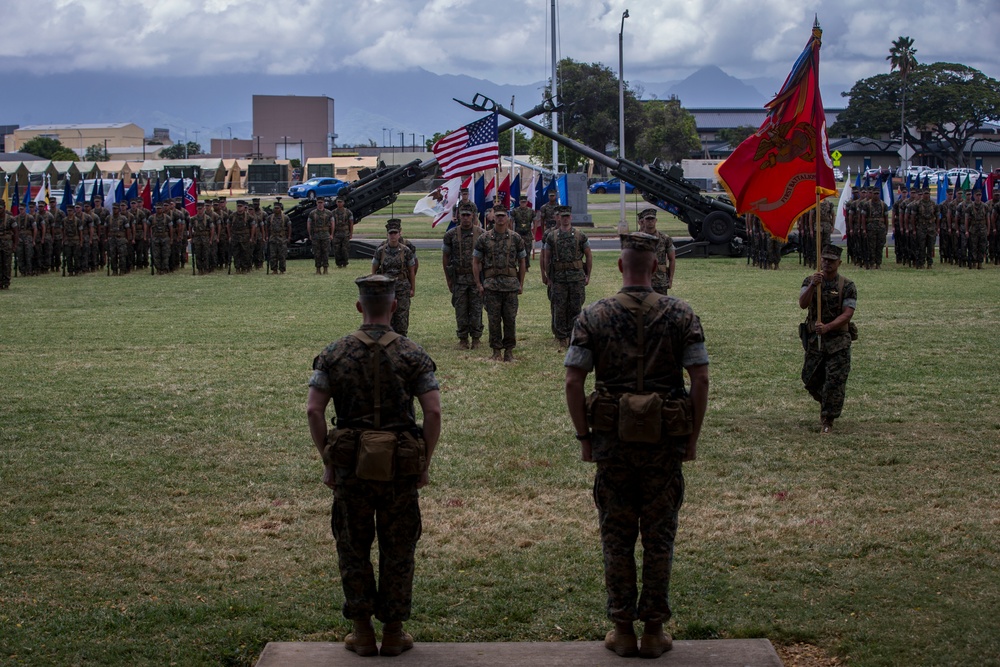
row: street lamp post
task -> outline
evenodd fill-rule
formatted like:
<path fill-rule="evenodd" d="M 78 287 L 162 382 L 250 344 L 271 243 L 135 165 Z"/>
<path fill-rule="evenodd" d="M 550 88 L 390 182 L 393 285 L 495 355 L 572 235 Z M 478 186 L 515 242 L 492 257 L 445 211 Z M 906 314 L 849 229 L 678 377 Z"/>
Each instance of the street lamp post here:
<path fill-rule="evenodd" d="M 625 19 L 629 17 L 629 12 L 627 8 L 622 14 L 621 27 L 619 35 L 619 148 L 618 155 L 619 159 L 624 159 L 625 141 L 624 98 L 623 63 L 623 37 L 624 23 Z M 620 197 L 620 211 L 619 232 L 628 232 L 628 226 L 625 215 L 625 184 L 624 180 L 619 179 Z"/>

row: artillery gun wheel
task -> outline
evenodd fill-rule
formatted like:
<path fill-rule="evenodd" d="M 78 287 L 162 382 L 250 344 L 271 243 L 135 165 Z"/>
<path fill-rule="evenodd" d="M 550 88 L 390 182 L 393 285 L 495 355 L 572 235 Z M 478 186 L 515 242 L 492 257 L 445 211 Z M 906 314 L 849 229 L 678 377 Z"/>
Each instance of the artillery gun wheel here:
<path fill-rule="evenodd" d="M 723 211 L 715 211 L 706 216 L 702 222 L 702 228 L 704 233 L 705 239 L 714 244 L 729 244 L 735 233 L 735 223 L 732 217 Z"/>

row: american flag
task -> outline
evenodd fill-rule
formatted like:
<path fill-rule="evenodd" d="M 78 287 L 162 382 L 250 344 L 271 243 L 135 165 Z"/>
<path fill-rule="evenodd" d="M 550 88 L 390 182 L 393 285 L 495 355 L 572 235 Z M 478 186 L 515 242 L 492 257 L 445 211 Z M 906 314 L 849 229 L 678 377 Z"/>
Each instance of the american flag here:
<path fill-rule="evenodd" d="M 495 169 L 499 158 L 497 112 L 463 127 L 440 139 L 432 146 L 432 150 L 441 168 L 443 178 L 449 178 L 470 174 L 475 172 Z"/>

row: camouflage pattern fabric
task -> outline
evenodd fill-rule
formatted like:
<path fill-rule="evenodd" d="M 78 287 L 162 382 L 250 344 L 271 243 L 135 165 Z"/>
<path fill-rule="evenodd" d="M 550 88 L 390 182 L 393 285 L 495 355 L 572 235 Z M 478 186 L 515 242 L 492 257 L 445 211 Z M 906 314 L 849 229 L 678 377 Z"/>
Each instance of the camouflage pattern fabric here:
<path fill-rule="evenodd" d="M 526 267 L 530 267 L 531 251 L 534 242 L 533 229 L 532 229 L 535 212 L 532 208 L 523 208 L 519 206 L 511 210 L 510 214 L 512 225 L 512 230 L 520 236 L 524 242 L 526 253 Z"/>
<path fill-rule="evenodd" d="M 251 214 L 246 211 L 240 212 L 238 211 L 231 216 L 230 223 L 232 242 L 233 263 L 237 272 L 242 273 L 248 272 L 252 265 L 252 259 L 251 232 L 253 221 Z"/>
<path fill-rule="evenodd" d="M 868 202 L 866 225 L 867 232 L 868 266 L 881 267 L 882 257 L 886 241 L 887 229 L 887 214 L 888 208 L 885 203 L 878 199 Z"/>
<path fill-rule="evenodd" d="M 340 575 L 345 598 L 343 613 L 347 619 L 363 619 L 373 615 L 382 622 L 406 621 L 410 615 L 415 548 L 422 531 L 416 476 L 385 482 L 359 480 L 351 468 L 337 468 L 335 472 L 337 483 L 332 512 L 331 526 L 337 545 Z M 418 344 L 405 338 L 398 338 L 381 351 L 370 348 L 353 336 L 345 336 L 327 347 L 313 362 L 314 371 L 309 384 L 330 394 L 335 410 L 337 428 L 374 429 L 374 379 L 371 369 L 371 354 L 381 354 L 381 429 L 400 432 L 416 430 L 414 397 L 439 388 L 434 375 L 435 363 Z M 371 545 L 377 535 L 379 550 L 379 574 L 377 585 L 371 559 Z M 387 326 L 363 325 L 360 330 L 376 340 L 388 331 Z"/>
<path fill-rule="evenodd" d="M 128 248 L 128 237 L 131 227 L 130 219 L 126 216 L 119 214 L 115 214 L 108 220 L 108 236 L 109 260 L 111 272 L 116 275 L 125 273 L 125 268 L 127 264 L 126 255 Z"/>
<path fill-rule="evenodd" d="M 401 243 L 394 248 L 388 243 L 384 243 L 377 248 L 372 264 L 375 273 L 381 274 L 395 279 L 397 306 L 391 321 L 392 329 L 401 335 L 406 336 L 408 332 L 410 304 L 411 300 L 408 268 L 415 265 L 413 254 L 409 247 Z"/>
<path fill-rule="evenodd" d="M 652 282 L 653 290 L 664 295 L 668 295 L 669 283 L 669 252 L 674 249 L 674 244 L 670 236 L 661 231 L 657 230 L 655 234 L 658 238 L 655 254 L 657 259 L 658 265 L 657 271 L 653 273 Z"/>
<path fill-rule="evenodd" d="M 544 203 L 539 209 L 539 214 L 543 228 L 543 232 L 550 230 L 557 225 L 556 210 L 560 205 L 557 203 Z"/>
<path fill-rule="evenodd" d="M 914 216 L 915 229 L 911 244 L 908 249 L 912 264 L 920 268 L 933 265 L 933 253 L 935 245 L 936 231 L 936 222 L 938 215 L 938 207 L 933 201 L 921 199 L 906 210 Z"/>
<path fill-rule="evenodd" d="M 329 264 L 329 259 L 331 232 L 330 231 L 333 212 L 328 210 L 321 211 L 315 209 L 308 215 L 308 225 L 313 241 L 313 252 L 316 268 L 327 268 Z"/>
<path fill-rule="evenodd" d="M 965 209 L 968 222 L 968 241 L 970 262 L 979 264 L 983 262 L 986 256 L 987 248 L 987 221 L 988 209 L 986 203 L 979 201 L 973 203 Z"/>
<path fill-rule="evenodd" d="M 550 304 L 552 334 L 558 339 L 568 339 L 572 332 L 573 321 L 585 302 L 585 286 L 586 272 L 584 268 L 584 249 L 590 246 L 587 236 L 575 229 L 563 230 L 558 227 L 546 233 L 543 242 L 548 254 L 549 265 L 547 274 L 550 282 L 548 292 Z"/>
<path fill-rule="evenodd" d="M 34 258 L 34 241 L 33 237 L 35 230 L 35 224 L 32 216 L 28 214 L 23 213 L 18 216 L 18 237 L 15 252 L 17 256 L 17 262 L 19 275 L 24 276 L 31 275 Z"/>
<path fill-rule="evenodd" d="M 0 213 L 0 289 L 8 289 L 10 285 L 12 275 L 13 259 L 13 236 L 16 228 L 16 224 L 11 216 L 5 212 Z"/>
<path fill-rule="evenodd" d="M 172 226 L 170 218 L 164 213 L 155 213 L 149 221 L 151 240 L 151 260 L 157 273 L 162 273 L 167 271 L 169 267 Z"/>
<path fill-rule="evenodd" d="M 598 511 L 607 593 L 607 617 L 614 622 L 630 623 L 636 620 L 647 622 L 665 622 L 670 619 L 669 587 L 679 510 L 683 502 L 684 482 L 680 460 L 665 448 L 623 444 L 614 458 L 598 462 L 593 489 L 594 501 Z M 634 550 L 641 526 L 642 536 L 642 591 L 638 593 Z"/>
<path fill-rule="evenodd" d="M 482 284 L 486 290 L 503 291 L 512 291 L 516 292 L 520 290 L 520 283 L 518 275 L 519 259 L 525 257 L 524 243 L 520 236 L 508 230 L 502 234 L 492 230 L 480 235 L 475 244 L 474 255 L 480 259 L 485 276 Z"/>
<path fill-rule="evenodd" d="M 850 368 L 850 353 L 851 339 L 848 329 L 828 332 L 823 335 L 821 351 L 817 346 L 814 333 L 809 336 L 801 376 L 806 389 L 821 405 L 821 417 L 831 419 L 840 418 L 846 391 L 846 385 Z M 845 278 L 842 296 L 838 291 L 839 279 L 822 281 L 822 321 L 827 324 L 837 318 L 845 307 L 856 308 L 857 290 L 854 282 Z M 807 322 L 816 322 L 816 306 L 813 298 L 808 311 Z M 801 285 L 803 290 L 809 285 L 811 277 L 806 277 Z"/>
<path fill-rule="evenodd" d="M 470 335 L 475 339 L 481 338 L 483 330 L 483 299 L 476 288 L 472 268 L 472 254 L 477 232 L 475 227 L 464 231 L 458 226 L 446 232 L 442 242 L 442 252 L 448 259 L 448 271 L 452 281 L 451 301 L 456 315 L 456 334 L 459 339 L 467 339 Z"/>
<path fill-rule="evenodd" d="M 485 288 L 483 302 L 488 316 L 489 334 L 489 344 L 492 350 L 506 349 L 511 351 L 516 345 L 516 317 L 519 303 L 517 291 L 499 291 Z"/>
<path fill-rule="evenodd" d="M 688 438 L 666 436 L 660 446 L 620 441 L 615 430 L 592 432 L 592 455 L 597 464 L 593 494 L 599 517 L 607 594 L 607 617 L 616 622 L 666 622 L 670 617 L 669 584 L 679 509 L 683 501 L 684 489 L 681 461 Z M 614 397 L 637 390 L 638 334 L 636 316 L 615 298 L 604 298 L 584 309 L 576 320 L 564 365 L 595 371 L 596 386 Z M 645 317 L 643 390 L 679 397 L 685 395 L 683 367 L 708 363 L 700 321 L 685 301 L 662 295 Z M 640 533 L 643 547 L 642 594 L 637 593 L 635 546 Z M 647 287 L 626 287 L 621 292 L 640 302 L 651 293 Z"/>
<path fill-rule="evenodd" d="M 575 318 L 579 314 L 586 299 L 586 288 L 583 280 L 572 282 L 552 282 L 549 287 L 549 294 L 552 322 L 552 333 L 558 339 L 568 339 L 571 335 Z"/>

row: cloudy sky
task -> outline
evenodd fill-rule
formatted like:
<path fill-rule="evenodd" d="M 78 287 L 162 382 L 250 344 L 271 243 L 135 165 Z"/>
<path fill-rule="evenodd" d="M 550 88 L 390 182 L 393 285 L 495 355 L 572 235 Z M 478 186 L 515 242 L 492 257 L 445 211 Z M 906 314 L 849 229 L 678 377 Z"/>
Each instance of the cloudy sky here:
<path fill-rule="evenodd" d="M 0 56 L 6 70 L 48 74 L 78 71 L 220 74 L 230 72 L 325 73 L 342 66 L 365 66 L 380 70 L 400 70 L 417 66 L 439 74 L 465 74 L 501 83 L 526 84 L 547 78 L 551 45 L 548 0 L 303 0 L 296 2 L 254 0 L 2 0 L 4 37 L 0 42 Z M 815 13 L 824 31 L 821 72 L 832 80 L 847 82 L 889 70 L 885 60 L 891 41 L 902 34 L 914 38 L 919 62 L 959 61 L 1000 79 L 1000 50 L 996 43 L 1000 21 L 1000 1 L 994 0 L 557 0 L 558 55 L 586 62 L 600 61 L 617 70 L 618 35 L 622 12 L 628 8 L 624 44 L 627 80 L 664 81 L 681 79 L 702 66 L 714 65 L 739 78 L 774 77 L 781 81 L 806 42 Z"/>

